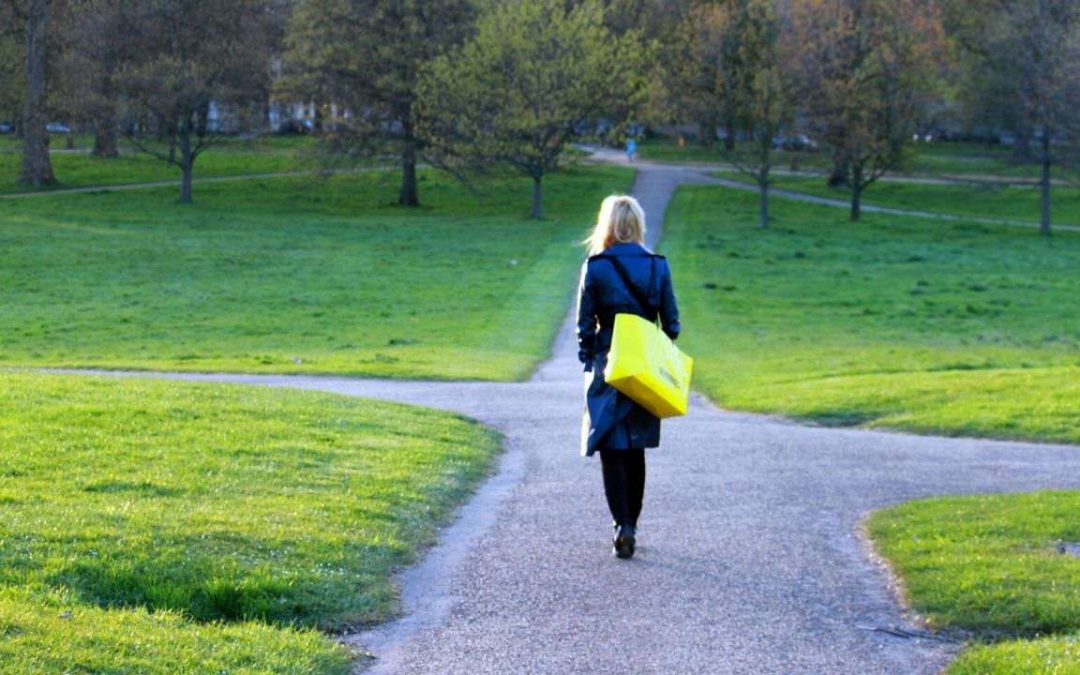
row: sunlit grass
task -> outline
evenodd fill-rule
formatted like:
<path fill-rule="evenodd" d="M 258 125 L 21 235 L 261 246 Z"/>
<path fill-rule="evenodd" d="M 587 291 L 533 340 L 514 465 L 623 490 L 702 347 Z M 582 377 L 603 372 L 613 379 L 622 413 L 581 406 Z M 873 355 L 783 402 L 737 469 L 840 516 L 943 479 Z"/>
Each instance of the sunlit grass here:
<path fill-rule="evenodd" d="M 580 238 L 604 195 L 626 189 L 633 173 L 624 169 L 571 169 L 546 180 L 547 220 L 529 220 L 529 182 L 510 176 L 487 176 L 467 186 L 433 172 L 422 172 L 421 194 L 426 206 L 408 210 L 395 206 L 397 174 L 379 173 L 320 179 L 283 178 L 199 186 L 194 206 L 177 206 L 172 189 L 62 196 L 0 203 L 0 287 L 4 295 L 0 364 L 84 366 L 123 368 L 328 373 L 436 378 L 522 379 L 544 358 L 573 291 L 575 269 L 581 258 Z"/>
<path fill-rule="evenodd" d="M 493 433 L 454 416 L 405 406 L 322 394 L 251 387 L 28 374 L 0 373 L 0 656 L 0 671 L 161 672 L 346 672 L 349 654 L 310 628 L 333 629 L 382 620 L 394 611 L 393 570 L 411 561 L 419 547 L 431 542 L 437 525 L 483 475 L 499 445 Z"/>
<path fill-rule="evenodd" d="M 1080 540 L 1080 526 L 1075 516 L 1080 506 L 1080 492 L 1043 492 L 1022 494 L 922 499 L 874 513 L 867 527 L 878 548 L 901 577 L 909 604 L 935 629 L 958 629 L 974 642 L 951 667 L 949 673 L 1072 673 L 1080 666 L 1080 561 L 1073 546 Z"/>
<path fill-rule="evenodd" d="M 682 344 L 696 358 L 695 385 L 726 407 L 800 417 L 828 424 L 883 426 L 924 432 L 1080 442 L 1080 273 L 1080 235 L 1065 232 L 1049 241 L 1022 229 L 866 214 L 864 223 L 851 224 L 842 210 L 776 199 L 773 229 L 757 230 L 756 196 L 720 187 L 683 187 L 672 206 L 663 247 L 671 259 L 684 315 Z"/>

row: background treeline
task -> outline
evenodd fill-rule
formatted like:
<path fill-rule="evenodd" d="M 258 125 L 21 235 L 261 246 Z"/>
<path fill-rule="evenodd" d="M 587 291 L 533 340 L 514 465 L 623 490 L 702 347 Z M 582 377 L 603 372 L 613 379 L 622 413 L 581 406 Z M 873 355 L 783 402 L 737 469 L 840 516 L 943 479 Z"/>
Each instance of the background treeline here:
<path fill-rule="evenodd" d="M 577 139 L 621 144 L 629 137 L 664 131 L 713 148 L 760 185 L 760 225 L 768 226 L 768 189 L 777 148 L 814 146 L 830 159 L 829 183 L 850 188 L 852 219 L 859 219 L 862 190 L 900 163 L 912 138 L 959 139 L 1012 144 L 1016 160 L 1041 165 L 1043 231 L 1049 233 L 1052 166 L 1073 164 L 1080 125 L 1080 0 L 130 0 L 7 0 L 0 4 L 0 122 L 21 138 L 23 183 L 37 187 L 56 183 L 48 155 L 50 122 L 93 134 L 93 155 L 116 156 L 119 137 L 179 168 L 182 201 L 189 201 L 197 157 L 223 135 L 295 132 L 318 134 L 327 155 L 339 161 L 376 155 L 401 163 L 400 204 L 420 204 L 416 167 L 421 161 L 456 172 L 503 163 L 533 179 L 533 215 L 541 216 L 543 177 L 557 167 Z"/>

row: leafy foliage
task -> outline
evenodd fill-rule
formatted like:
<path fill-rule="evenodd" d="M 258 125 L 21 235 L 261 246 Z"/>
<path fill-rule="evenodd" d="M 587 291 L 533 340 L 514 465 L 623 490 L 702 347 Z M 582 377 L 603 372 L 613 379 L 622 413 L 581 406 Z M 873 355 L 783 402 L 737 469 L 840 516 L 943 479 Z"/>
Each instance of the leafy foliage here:
<path fill-rule="evenodd" d="M 572 139 L 602 120 L 617 122 L 628 120 L 647 98 L 647 83 L 643 65 L 647 63 L 648 49 L 633 30 L 616 36 L 604 24 L 603 4 L 589 0 L 570 7 L 560 0 L 513 0 L 489 5 L 478 20 L 475 37 L 461 47 L 435 59 L 423 72 L 420 84 L 420 132 L 430 140 L 436 153 L 464 164 L 507 163 L 531 178 L 534 182 L 533 217 L 542 215 L 540 186 L 544 175 L 554 170 Z"/>

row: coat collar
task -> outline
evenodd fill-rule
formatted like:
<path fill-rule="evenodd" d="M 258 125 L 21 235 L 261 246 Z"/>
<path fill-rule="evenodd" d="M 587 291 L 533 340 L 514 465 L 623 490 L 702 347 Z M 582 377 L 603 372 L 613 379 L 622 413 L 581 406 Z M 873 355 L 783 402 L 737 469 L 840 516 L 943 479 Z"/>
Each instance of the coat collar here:
<path fill-rule="evenodd" d="M 648 249 L 641 245 L 635 242 L 629 242 L 625 243 L 617 243 L 607 248 L 603 254 L 618 256 L 627 255 L 640 255 L 650 253 Z"/>

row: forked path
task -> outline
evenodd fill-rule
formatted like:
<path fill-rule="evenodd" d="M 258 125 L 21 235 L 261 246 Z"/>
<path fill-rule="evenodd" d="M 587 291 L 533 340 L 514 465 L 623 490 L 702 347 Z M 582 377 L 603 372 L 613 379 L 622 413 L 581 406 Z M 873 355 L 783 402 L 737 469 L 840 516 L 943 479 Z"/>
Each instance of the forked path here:
<path fill-rule="evenodd" d="M 346 639 L 376 657 L 360 666 L 381 673 L 934 673 L 948 661 L 957 646 L 932 639 L 897 635 L 909 628 L 889 590 L 886 575 L 875 565 L 856 534 L 861 517 L 873 509 L 921 496 L 1080 486 L 1080 448 L 806 427 L 762 416 L 728 413 L 696 398 L 688 417 L 665 422 L 661 448 L 648 452 L 649 477 L 638 554 L 632 561 L 618 561 L 609 554 L 610 529 L 597 462 L 579 457 L 577 449 L 583 382 L 568 322 L 548 360 L 527 383 L 439 383 L 280 376 L 185 375 L 176 377 L 312 389 L 399 401 L 460 412 L 501 430 L 508 440 L 498 473 L 478 492 L 419 565 L 402 574 L 403 618 Z M 655 166 L 641 170 L 634 190 L 656 224 L 678 183 L 703 180 L 694 170 Z"/>

